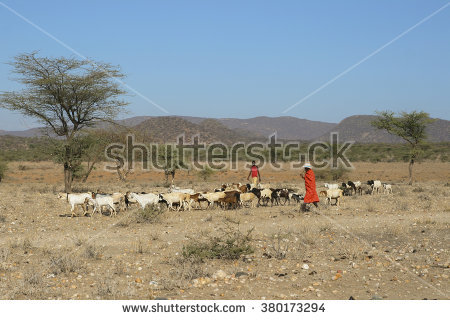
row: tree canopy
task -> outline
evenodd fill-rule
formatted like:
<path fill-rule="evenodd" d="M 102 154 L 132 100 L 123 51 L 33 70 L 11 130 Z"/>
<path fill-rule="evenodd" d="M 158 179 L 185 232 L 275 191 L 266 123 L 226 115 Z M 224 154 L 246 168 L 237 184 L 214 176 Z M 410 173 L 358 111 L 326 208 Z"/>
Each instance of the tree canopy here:
<path fill-rule="evenodd" d="M 412 184 L 413 179 L 412 170 L 414 162 L 420 151 L 419 146 L 427 140 L 426 126 L 435 120 L 430 118 L 428 113 L 422 111 L 402 112 L 398 115 L 391 111 L 382 111 L 377 113 L 379 117 L 370 124 L 379 129 L 383 129 L 390 133 L 399 137 L 406 141 L 411 147 L 410 153 L 409 174 L 409 184 Z"/>
<path fill-rule="evenodd" d="M 25 116 L 34 118 L 43 123 L 48 130 L 57 136 L 65 139 L 57 160 L 64 165 L 65 188 L 66 192 L 71 192 L 71 186 L 74 176 L 80 168 L 81 148 L 80 141 L 76 141 L 78 135 L 82 129 L 95 126 L 102 122 L 112 122 L 122 110 L 127 103 L 119 98 L 126 92 L 120 88 L 119 79 L 124 77 L 119 68 L 110 64 L 64 57 L 56 58 L 38 57 L 36 52 L 16 56 L 10 64 L 13 68 L 12 72 L 17 76 L 15 80 L 24 85 L 24 89 L 16 92 L 5 92 L 0 95 L 0 107 L 19 112 Z"/>
<path fill-rule="evenodd" d="M 85 127 L 91 127 L 100 121 L 113 121 L 127 103 L 118 97 L 125 93 L 114 79 L 125 77 L 118 68 L 106 63 L 93 62 L 89 60 L 80 60 L 73 58 L 56 58 L 38 57 L 36 52 L 16 56 L 10 64 L 13 68 L 12 72 L 17 76 L 16 80 L 24 85 L 24 89 L 18 92 L 5 92 L 0 95 L 0 107 L 15 111 L 38 120 L 57 135 L 71 140 L 78 131 Z"/>

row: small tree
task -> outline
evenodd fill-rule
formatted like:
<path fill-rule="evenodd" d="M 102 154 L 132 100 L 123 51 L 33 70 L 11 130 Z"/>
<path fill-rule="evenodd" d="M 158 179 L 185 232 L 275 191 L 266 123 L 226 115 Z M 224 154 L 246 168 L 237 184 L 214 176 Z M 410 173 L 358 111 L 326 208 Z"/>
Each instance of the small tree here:
<path fill-rule="evenodd" d="M 86 167 L 83 171 L 81 176 L 82 182 L 86 182 L 88 178 L 94 169 L 96 165 L 104 159 L 105 148 L 112 142 L 121 141 L 119 134 L 117 134 L 117 127 L 103 130 L 90 130 L 81 136 L 81 145 L 83 146 L 82 155 L 82 160 L 86 163 Z"/>
<path fill-rule="evenodd" d="M 169 182 L 169 175 L 171 178 L 171 184 L 175 183 L 174 182 L 176 171 L 181 168 L 185 168 L 186 166 L 182 158 L 177 149 L 174 148 L 170 145 L 158 145 L 158 156 L 159 162 L 163 164 L 164 173 L 165 179 L 165 183 L 168 184 Z"/>
<path fill-rule="evenodd" d="M 198 170 L 198 175 L 203 181 L 207 181 L 214 173 L 214 170 L 209 167 L 210 166 L 205 165 L 203 169 L 199 171 Z"/>
<path fill-rule="evenodd" d="M 73 178 L 78 169 L 77 164 L 79 153 L 73 141 L 83 128 L 90 127 L 102 121 L 113 121 L 127 103 L 117 98 L 125 93 L 113 78 L 122 78 L 119 68 L 105 63 L 99 63 L 88 60 L 79 60 L 72 58 L 55 58 L 37 57 L 36 53 L 17 55 L 12 63 L 13 71 L 18 76 L 17 81 L 25 85 L 25 89 L 19 92 L 6 92 L 0 95 L 0 107 L 8 109 L 36 119 L 45 125 L 47 129 L 58 136 L 64 138 L 64 143 L 61 161 L 64 167 L 65 192 L 71 192 Z"/>
<path fill-rule="evenodd" d="M 435 120 L 429 118 L 429 114 L 425 112 L 412 111 L 411 113 L 403 112 L 396 116 L 390 111 L 384 111 L 382 112 L 377 112 L 379 118 L 371 122 L 371 124 L 378 129 L 383 129 L 390 133 L 400 137 L 408 143 L 410 147 L 409 164 L 409 184 L 413 184 L 413 167 L 416 159 L 420 152 L 420 146 L 427 139 L 426 128 L 428 124 Z"/>
<path fill-rule="evenodd" d="M 5 174 L 8 168 L 7 167 L 7 163 L 5 162 L 0 161 L 0 182 L 2 181 L 5 176 Z"/>

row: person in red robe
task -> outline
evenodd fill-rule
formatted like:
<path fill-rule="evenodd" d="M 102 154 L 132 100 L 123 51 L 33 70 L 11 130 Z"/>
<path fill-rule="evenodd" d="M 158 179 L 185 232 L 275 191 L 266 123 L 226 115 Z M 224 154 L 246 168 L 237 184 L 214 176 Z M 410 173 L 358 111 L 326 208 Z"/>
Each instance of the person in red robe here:
<path fill-rule="evenodd" d="M 300 175 L 305 181 L 305 185 L 306 193 L 304 197 L 304 202 L 305 204 L 312 203 L 317 209 L 318 205 L 319 199 L 316 189 L 315 176 L 310 163 L 305 163 L 303 166 L 305 173 Z"/>

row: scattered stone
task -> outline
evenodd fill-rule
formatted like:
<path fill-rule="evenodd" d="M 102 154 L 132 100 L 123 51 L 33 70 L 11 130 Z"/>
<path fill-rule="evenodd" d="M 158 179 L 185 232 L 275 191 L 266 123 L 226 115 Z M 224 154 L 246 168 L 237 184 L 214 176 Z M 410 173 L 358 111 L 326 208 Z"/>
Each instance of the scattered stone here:
<path fill-rule="evenodd" d="M 236 279 L 237 278 L 245 276 L 248 276 L 249 274 L 245 272 L 237 272 L 235 275 Z"/>
<path fill-rule="evenodd" d="M 275 273 L 275 275 L 279 277 L 283 277 L 288 275 L 288 273 Z"/>
<path fill-rule="evenodd" d="M 333 279 L 334 281 L 342 277 L 342 274 L 341 273 L 337 273 L 332 277 L 332 281 Z"/>
<path fill-rule="evenodd" d="M 212 278 L 216 280 L 220 280 L 226 278 L 227 275 L 225 271 L 221 270 L 218 270 L 213 274 Z"/>
<path fill-rule="evenodd" d="M 309 269 L 309 265 L 305 263 L 305 264 L 302 265 L 302 269 L 307 270 Z"/>

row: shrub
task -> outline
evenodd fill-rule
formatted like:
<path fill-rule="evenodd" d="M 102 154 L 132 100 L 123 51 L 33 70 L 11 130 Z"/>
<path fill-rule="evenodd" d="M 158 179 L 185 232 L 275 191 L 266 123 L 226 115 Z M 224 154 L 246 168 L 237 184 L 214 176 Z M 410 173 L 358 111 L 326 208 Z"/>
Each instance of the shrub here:
<path fill-rule="evenodd" d="M 102 256 L 103 248 L 97 246 L 93 244 L 87 244 L 84 249 L 84 257 L 86 257 L 88 259 L 100 260 Z"/>
<path fill-rule="evenodd" d="M 289 250 L 290 234 L 284 234 L 279 231 L 278 233 L 272 235 L 271 238 L 271 244 L 267 247 L 268 251 L 267 257 L 273 257 L 276 259 L 280 260 L 285 259 L 287 254 Z"/>
<path fill-rule="evenodd" d="M 8 169 L 7 164 L 6 162 L 0 162 L 0 183 L 3 180 Z"/>
<path fill-rule="evenodd" d="M 333 168 L 319 169 L 315 171 L 315 175 L 317 179 L 321 180 L 332 181 L 337 181 L 345 178 L 350 170 L 340 167 L 338 168 Z"/>
<path fill-rule="evenodd" d="M 225 228 L 215 236 L 203 241 L 199 240 L 194 240 L 182 247 L 182 257 L 192 259 L 199 261 L 203 261 L 206 259 L 225 259 L 232 260 L 239 259 L 241 255 L 249 254 L 255 252 L 251 245 L 251 234 L 254 229 L 250 229 L 246 234 L 242 233 L 239 229 L 239 222 L 236 227 L 232 226 L 230 221 L 228 221 Z"/>
<path fill-rule="evenodd" d="M 214 170 L 212 170 L 209 166 L 205 166 L 203 169 L 198 172 L 198 176 L 204 180 L 202 181 L 206 181 L 214 174 Z"/>
<path fill-rule="evenodd" d="M 160 221 L 163 213 L 163 210 L 158 205 L 154 204 L 145 207 L 145 209 L 140 209 L 136 212 L 135 219 L 137 223 L 155 223 Z"/>
<path fill-rule="evenodd" d="M 50 256 L 49 267 L 50 272 L 56 275 L 62 273 L 77 272 L 80 270 L 81 266 L 79 261 L 78 258 L 69 252 L 65 252 L 67 253 L 62 253 L 59 255 Z"/>

